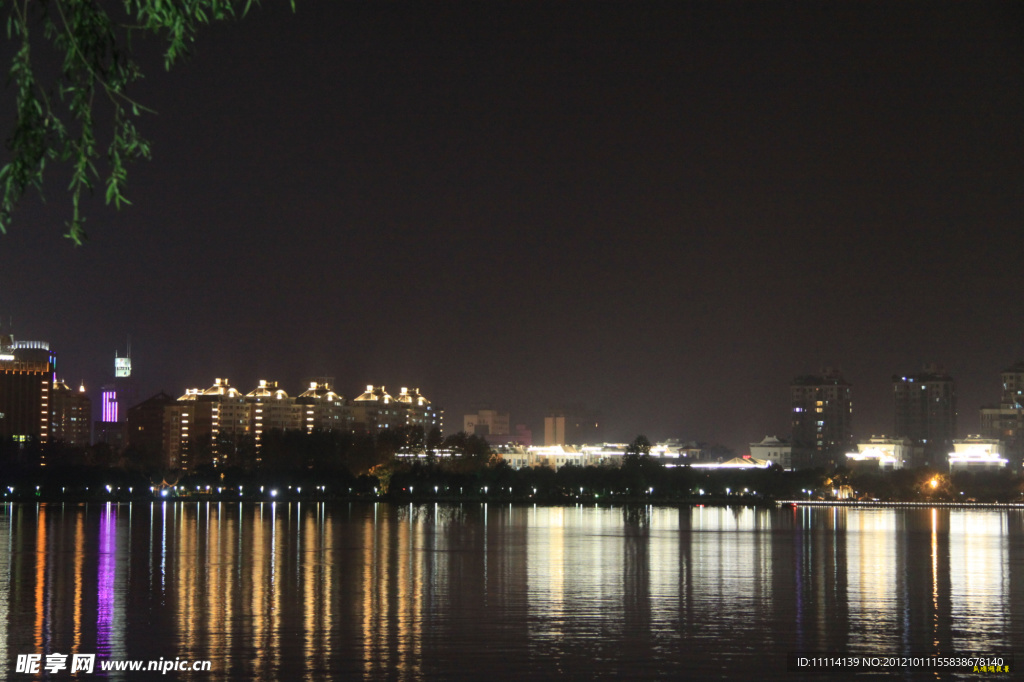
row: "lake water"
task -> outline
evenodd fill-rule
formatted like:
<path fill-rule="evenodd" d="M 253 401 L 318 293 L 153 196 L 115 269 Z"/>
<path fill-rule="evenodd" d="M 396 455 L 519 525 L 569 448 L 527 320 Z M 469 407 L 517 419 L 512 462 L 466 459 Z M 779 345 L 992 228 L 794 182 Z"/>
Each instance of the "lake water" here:
<path fill-rule="evenodd" d="M 0 507 L 0 666 L 0 679 L 73 679 L 67 670 L 34 675 L 16 672 L 18 655 L 96 653 L 95 673 L 74 678 L 236 680 L 629 678 L 634 679 L 803 679 L 810 675 L 787 670 L 787 653 L 846 652 L 873 656 L 1006 654 L 1024 640 L 1024 511 L 999 509 L 546 507 L 480 505 L 156 503 L 117 505 L 8 504 Z M 102 660 L 210 660 L 210 671 L 136 674 L 98 671 Z M 963 674 L 903 672 L 904 679 L 967 679 Z"/>

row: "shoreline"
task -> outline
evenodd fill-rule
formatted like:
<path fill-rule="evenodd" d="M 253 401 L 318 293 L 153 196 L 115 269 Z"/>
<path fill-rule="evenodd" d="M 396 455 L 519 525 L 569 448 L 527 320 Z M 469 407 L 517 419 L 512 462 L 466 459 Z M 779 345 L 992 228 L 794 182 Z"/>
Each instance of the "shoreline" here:
<path fill-rule="evenodd" d="M 1024 509 L 1024 502 L 1019 503 L 1009 502 L 956 502 L 940 501 L 932 502 L 910 501 L 881 501 L 841 500 L 832 501 L 816 500 L 778 500 L 774 504 L 780 507 L 788 506 L 797 507 L 860 507 L 864 508 L 881 507 L 902 507 L 925 508 L 931 507 L 944 508 L 991 508 Z"/>
<path fill-rule="evenodd" d="M 719 498 L 707 499 L 643 499 L 639 498 L 607 499 L 587 499 L 519 498 L 468 496 L 460 498 L 446 497 L 342 496 L 317 496 L 283 495 L 275 497 L 253 496 L 236 497 L 225 495 L 159 496 L 45 496 L 19 496 L 0 498 L 0 504 L 95 504 L 170 503 L 181 504 L 192 503 L 289 504 L 296 503 L 371 504 L 386 503 L 398 506 L 413 505 L 436 505 L 491 504 L 574 508 L 581 507 L 659 507 L 674 508 L 733 507 L 764 508 L 865 508 L 1014 509 L 1024 510 L 1024 502 L 982 502 L 916 501 L 808 500 L 790 499 L 778 500 L 745 498 L 733 500 Z"/>

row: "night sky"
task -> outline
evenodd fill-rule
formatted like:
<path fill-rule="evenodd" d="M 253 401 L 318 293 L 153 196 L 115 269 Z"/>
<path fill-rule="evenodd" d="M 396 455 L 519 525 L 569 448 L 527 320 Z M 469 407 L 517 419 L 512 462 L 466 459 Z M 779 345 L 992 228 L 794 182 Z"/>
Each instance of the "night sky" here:
<path fill-rule="evenodd" d="M 243 21 L 212 27 L 201 35 L 190 61 L 164 73 L 157 52 L 146 57 L 147 77 L 131 93 L 158 112 L 139 123 L 153 143 L 154 159 L 131 167 L 128 191 L 134 205 L 118 213 L 103 206 L 101 192 L 87 204 L 89 243 L 78 249 L 62 237 L 70 211 L 65 175 L 50 183 L 46 205 L 29 196 L 0 245 L 0 313 L 13 316 L 16 338 L 50 340 L 66 380 L 98 390 L 130 334 L 136 377 L 144 396 L 162 389 L 176 396 L 224 376 L 246 393 L 262 377 L 298 394 L 309 376 L 334 375 L 339 392 L 351 399 L 368 383 L 416 387 L 446 410 L 446 431 L 459 430 L 464 412 L 484 404 L 503 409 L 543 438 L 542 416 L 550 406 L 575 403 L 604 412 L 608 439 L 675 437 L 720 442 L 739 450 L 768 434 L 789 435 L 789 384 L 793 377 L 837 365 L 853 385 L 855 437 L 892 432 L 891 374 L 919 371 L 924 362 L 942 363 L 959 383 L 960 436 L 977 431 L 979 406 L 999 399 L 999 371 L 1024 355 L 1024 53 L 1024 5 L 1017 3 L 394 3 L 299 0 L 295 15 L 283 1 L 267 0 Z M 0 102 L 0 129 L 10 130 L 14 94 L 8 89 Z"/>

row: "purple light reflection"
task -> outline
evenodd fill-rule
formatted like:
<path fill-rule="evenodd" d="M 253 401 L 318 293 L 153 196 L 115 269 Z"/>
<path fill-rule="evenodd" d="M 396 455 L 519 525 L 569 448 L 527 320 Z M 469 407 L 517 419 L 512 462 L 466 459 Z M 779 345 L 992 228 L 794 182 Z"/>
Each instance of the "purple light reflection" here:
<path fill-rule="evenodd" d="M 97 590 L 98 599 L 97 610 L 97 653 L 109 654 L 111 650 L 111 641 L 114 600 L 116 537 L 116 507 L 108 502 L 100 516 L 98 581 Z"/>

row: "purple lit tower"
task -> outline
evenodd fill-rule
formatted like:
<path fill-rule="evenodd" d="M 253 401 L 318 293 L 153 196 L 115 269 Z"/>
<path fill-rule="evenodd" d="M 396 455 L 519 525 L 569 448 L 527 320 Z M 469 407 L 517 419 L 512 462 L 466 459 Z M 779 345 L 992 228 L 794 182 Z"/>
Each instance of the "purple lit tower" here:
<path fill-rule="evenodd" d="M 113 381 L 102 386 L 100 403 L 101 419 L 95 425 L 96 442 L 107 444 L 119 452 L 125 446 L 126 436 L 126 426 L 125 417 L 135 398 L 135 390 L 131 375 L 132 368 L 129 343 L 129 351 L 123 356 L 115 353 Z"/>

